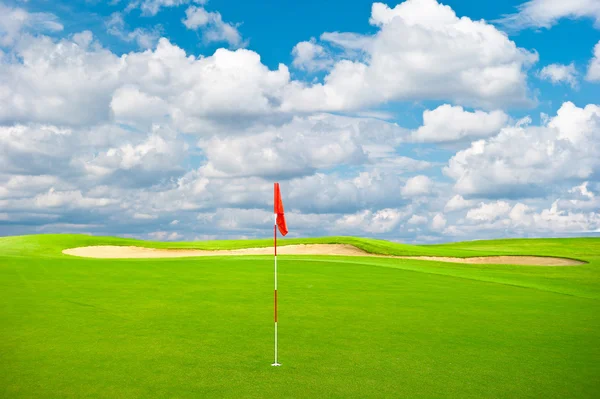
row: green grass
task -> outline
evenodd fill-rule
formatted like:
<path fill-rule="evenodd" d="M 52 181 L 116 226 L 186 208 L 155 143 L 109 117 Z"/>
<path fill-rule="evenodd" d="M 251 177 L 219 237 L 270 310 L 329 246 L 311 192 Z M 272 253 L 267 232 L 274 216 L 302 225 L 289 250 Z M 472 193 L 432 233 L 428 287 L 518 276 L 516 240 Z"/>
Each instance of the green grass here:
<path fill-rule="evenodd" d="M 43 235 L 0 238 L 0 398 L 394 398 L 398 397 L 515 398 L 567 397 L 591 398 L 600 396 L 600 239 L 549 239 L 481 241 L 430 246 L 415 246 L 348 237 L 282 240 L 282 245 L 300 243 L 349 243 L 374 253 L 405 255 L 473 256 L 507 254 L 569 257 L 590 262 L 578 267 L 551 267 L 453 264 L 400 259 L 300 256 L 280 256 L 280 368 L 272 368 L 272 258 L 263 256 L 168 259 L 112 260 L 83 259 L 62 255 L 62 249 L 86 245 L 137 245 L 155 247 L 227 249 L 272 245 L 270 240 L 220 241 L 193 243 L 156 243 L 108 237 L 69 235 Z"/>

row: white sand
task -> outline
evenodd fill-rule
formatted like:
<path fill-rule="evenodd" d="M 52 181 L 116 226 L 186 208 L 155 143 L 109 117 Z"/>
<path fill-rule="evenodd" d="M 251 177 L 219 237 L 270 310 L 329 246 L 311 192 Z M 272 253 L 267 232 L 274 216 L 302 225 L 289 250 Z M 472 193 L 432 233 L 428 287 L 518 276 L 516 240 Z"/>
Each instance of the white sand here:
<path fill-rule="evenodd" d="M 390 256 L 371 254 L 351 245 L 343 244 L 304 244 L 302 245 L 289 245 L 278 247 L 278 255 L 323 255 L 380 257 L 410 259 L 443 262 L 473 264 L 502 264 L 548 266 L 571 266 L 584 264 L 586 262 L 563 258 L 528 256 L 493 256 L 464 258 L 425 256 Z M 272 255 L 273 247 L 230 250 L 216 250 L 212 251 L 192 249 L 158 249 L 129 246 L 90 246 L 63 250 L 64 254 L 81 257 L 110 259 L 141 258 L 169 258 L 211 256 Z"/>

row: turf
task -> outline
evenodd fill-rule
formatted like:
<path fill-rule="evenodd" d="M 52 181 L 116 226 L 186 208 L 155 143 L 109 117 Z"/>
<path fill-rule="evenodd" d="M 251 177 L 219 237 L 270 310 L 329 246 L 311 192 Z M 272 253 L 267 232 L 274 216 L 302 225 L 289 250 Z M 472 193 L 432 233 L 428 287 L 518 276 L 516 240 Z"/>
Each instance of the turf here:
<path fill-rule="evenodd" d="M 272 259 L 264 256 L 133 260 L 97 260 L 62 256 L 62 248 L 101 244 L 214 249 L 269 246 L 270 240 L 220 241 L 201 243 L 155 243 L 107 237 L 68 235 L 42 235 L 0 238 L 0 397 L 15 398 L 347 398 L 440 397 L 475 398 L 599 397 L 600 393 L 600 239 L 556 239 L 481 241 L 431 246 L 415 246 L 348 237 L 337 237 L 302 240 L 284 240 L 282 244 L 311 243 L 349 243 L 377 254 L 471 256 L 506 254 L 570 257 L 590 262 L 578 267 L 550 267 L 452 264 L 399 259 L 303 256 L 280 256 L 280 368 L 272 368 Z"/>

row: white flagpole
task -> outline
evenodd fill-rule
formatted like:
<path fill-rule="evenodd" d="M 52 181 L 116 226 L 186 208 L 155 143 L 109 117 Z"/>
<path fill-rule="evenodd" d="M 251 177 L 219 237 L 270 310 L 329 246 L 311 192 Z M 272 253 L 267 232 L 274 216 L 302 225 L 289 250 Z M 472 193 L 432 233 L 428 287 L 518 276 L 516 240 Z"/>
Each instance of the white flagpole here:
<path fill-rule="evenodd" d="M 277 221 L 277 214 L 274 214 L 274 362 L 271 366 L 281 366 L 278 362 L 278 336 L 277 305 Z"/>

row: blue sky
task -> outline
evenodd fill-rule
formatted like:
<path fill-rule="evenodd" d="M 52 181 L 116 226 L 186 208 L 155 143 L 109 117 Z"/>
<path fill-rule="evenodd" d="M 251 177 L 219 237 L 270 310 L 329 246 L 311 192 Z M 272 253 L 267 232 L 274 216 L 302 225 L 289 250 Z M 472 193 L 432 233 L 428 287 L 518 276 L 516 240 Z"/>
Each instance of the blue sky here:
<path fill-rule="evenodd" d="M 555 0 L 507 1 L 502 2 L 413 0 L 377 4 L 371 1 L 239 2 L 189 0 L 41 1 L 0 0 L 0 145 L 0 235 L 46 232 L 78 232 L 173 240 L 261 236 L 268 233 L 272 181 L 281 180 L 292 236 L 345 234 L 373 236 L 408 242 L 436 242 L 490 237 L 588 235 L 600 231 L 600 2 L 592 0 L 566 4 Z"/>

